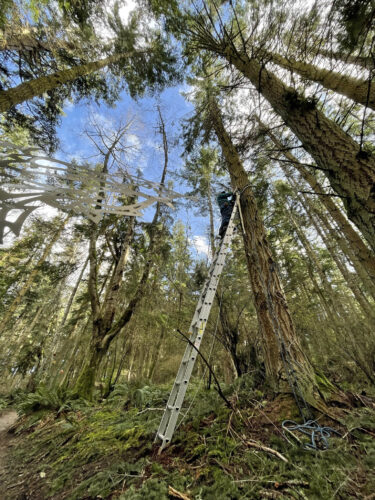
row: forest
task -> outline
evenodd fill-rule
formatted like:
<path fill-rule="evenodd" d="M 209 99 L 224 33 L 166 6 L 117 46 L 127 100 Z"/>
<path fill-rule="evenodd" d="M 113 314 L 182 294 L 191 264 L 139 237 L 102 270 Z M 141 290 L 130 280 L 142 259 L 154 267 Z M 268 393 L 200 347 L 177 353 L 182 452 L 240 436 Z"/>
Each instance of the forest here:
<path fill-rule="evenodd" d="M 122 500 L 375 499 L 375 2 L 369 0 L 1 0 L 0 13 L 0 500 L 118 499 Z"/>

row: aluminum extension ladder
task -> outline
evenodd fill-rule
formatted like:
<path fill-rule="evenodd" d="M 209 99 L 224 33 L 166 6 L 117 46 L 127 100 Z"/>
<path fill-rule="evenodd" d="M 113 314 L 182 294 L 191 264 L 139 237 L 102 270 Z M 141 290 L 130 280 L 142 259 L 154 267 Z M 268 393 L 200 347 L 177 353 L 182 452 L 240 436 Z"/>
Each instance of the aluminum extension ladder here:
<path fill-rule="evenodd" d="M 238 210 L 239 204 L 239 195 L 237 194 L 228 226 L 225 234 L 216 252 L 210 267 L 208 277 L 203 286 L 202 290 L 189 330 L 190 341 L 194 345 L 188 344 L 183 357 L 171 392 L 165 409 L 155 438 L 155 443 L 159 438 L 162 442 L 159 452 L 169 444 L 172 438 L 182 406 L 192 372 L 194 367 L 198 352 L 207 323 L 219 281 L 224 265 L 227 251 L 229 247 L 233 237 L 235 226 L 234 220 Z"/>

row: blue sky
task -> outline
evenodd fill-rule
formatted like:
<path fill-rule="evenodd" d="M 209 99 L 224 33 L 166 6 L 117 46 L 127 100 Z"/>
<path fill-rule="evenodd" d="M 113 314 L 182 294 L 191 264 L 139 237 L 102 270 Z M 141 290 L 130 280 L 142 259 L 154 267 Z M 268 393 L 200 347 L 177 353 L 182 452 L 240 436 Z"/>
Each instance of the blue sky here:
<path fill-rule="evenodd" d="M 95 117 L 104 124 L 108 121 L 115 122 L 125 116 L 130 114 L 136 117 L 136 124 L 134 134 L 134 141 L 138 147 L 138 151 L 130 161 L 130 171 L 135 172 L 137 167 L 141 168 L 143 177 L 152 181 L 159 182 L 161 175 L 164 161 L 161 137 L 157 130 L 158 116 L 156 107 L 159 103 L 162 112 L 169 144 L 169 163 L 167 181 L 172 180 L 174 190 L 180 193 L 186 193 L 189 188 L 178 176 L 179 171 L 183 168 L 182 145 L 177 142 L 181 132 L 182 120 L 188 117 L 193 110 L 192 105 L 183 97 L 182 92 L 188 89 L 183 86 L 165 89 L 160 95 L 148 96 L 136 101 L 132 99 L 124 91 L 121 95 L 121 100 L 112 108 L 103 103 L 99 106 L 89 101 L 83 101 L 78 104 L 67 103 L 58 131 L 61 147 L 55 155 L 58 159 L 70 160 L 75 158 L 80 162 L 85 159 L 95 163 L 95 158 L 90 158 L 93 153 L 93 147 L 83 133 L 89 114 L 95 113 Z M 197 209 L 187 205 L 183 200 L 172 214 L 176 222 L 179 218 L 185 225 L 191 242 L 192 253 L 201 258 L 208 253 L 208 214 L 199 215 Z M 151 220 L 154 210 L 149 208 L 144 214 L 144 221 Z M 219 226 L 219 213 L 217 209 L 217 224 Z"/>

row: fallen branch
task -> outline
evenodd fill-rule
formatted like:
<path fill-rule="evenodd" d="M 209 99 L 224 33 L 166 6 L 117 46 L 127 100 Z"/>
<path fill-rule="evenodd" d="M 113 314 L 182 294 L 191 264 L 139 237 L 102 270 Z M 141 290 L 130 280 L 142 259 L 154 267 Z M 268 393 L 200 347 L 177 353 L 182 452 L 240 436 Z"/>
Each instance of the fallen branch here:
<path fill-rule="evenodd" d="M 192 500 L 188 496 L 180 492 L 169 485 L 168 490 L 168 495 L 174 497 L 172 498 L 177 498 L 183 500 Z"/>
<path fill-rule="evenodd" d="M 288 463 L 288 459 L 283 455 L 277 451 L 264 445 L 252 440 L 244 440 L 244 444 L 245 444 L 250 447 L 252 447 L 259 450 L 264 451 L 271 454 L 275 456 L 286 463 Z"/>
<path fill-rule="evenodd" d="M 204 356 L 200 351 L 188 337 L 182 332 L 178 329 L 177 330 L 177 331 L 195 350 L 200 356 L 207 367 L 213 378 L 216 385 L 216 388 L 219 395 L 224 401 L 227 407 L 233 411 L 235 411 L 235 410 L 230 402 L 226 397 L 222 391 L 220 384 L 212 368 Z"/>

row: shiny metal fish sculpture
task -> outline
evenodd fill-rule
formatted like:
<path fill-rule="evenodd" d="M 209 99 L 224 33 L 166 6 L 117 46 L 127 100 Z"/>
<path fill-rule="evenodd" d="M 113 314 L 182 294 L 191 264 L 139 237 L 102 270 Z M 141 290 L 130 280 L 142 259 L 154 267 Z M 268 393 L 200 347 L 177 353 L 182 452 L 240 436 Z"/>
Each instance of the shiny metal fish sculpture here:
<path fill-rule="evenodd" d="M 0 177 L 2 181 L 0 191 L 0 244 L 3 240 L 5 227 L 9 228 L 14 235 L 19 236 L 22 226 L 29 215 L 43 203 L 63 211 L 86 217 L 98 224 L 104 214 L 113 214 L 121 216 L 143 216 L 142 210 L 157 202 L 173 207 L 172 200 L 185 196 L 167 188 L 163 185 L 129 174 L 122 170 L 106 173 L 102 171 L 102 166 L 79 165 L 52 158 L 36 147 L 21 147 L 0 138 Z M 12 217 L 9 221 L 9 213 L 13 211 Z"/>

